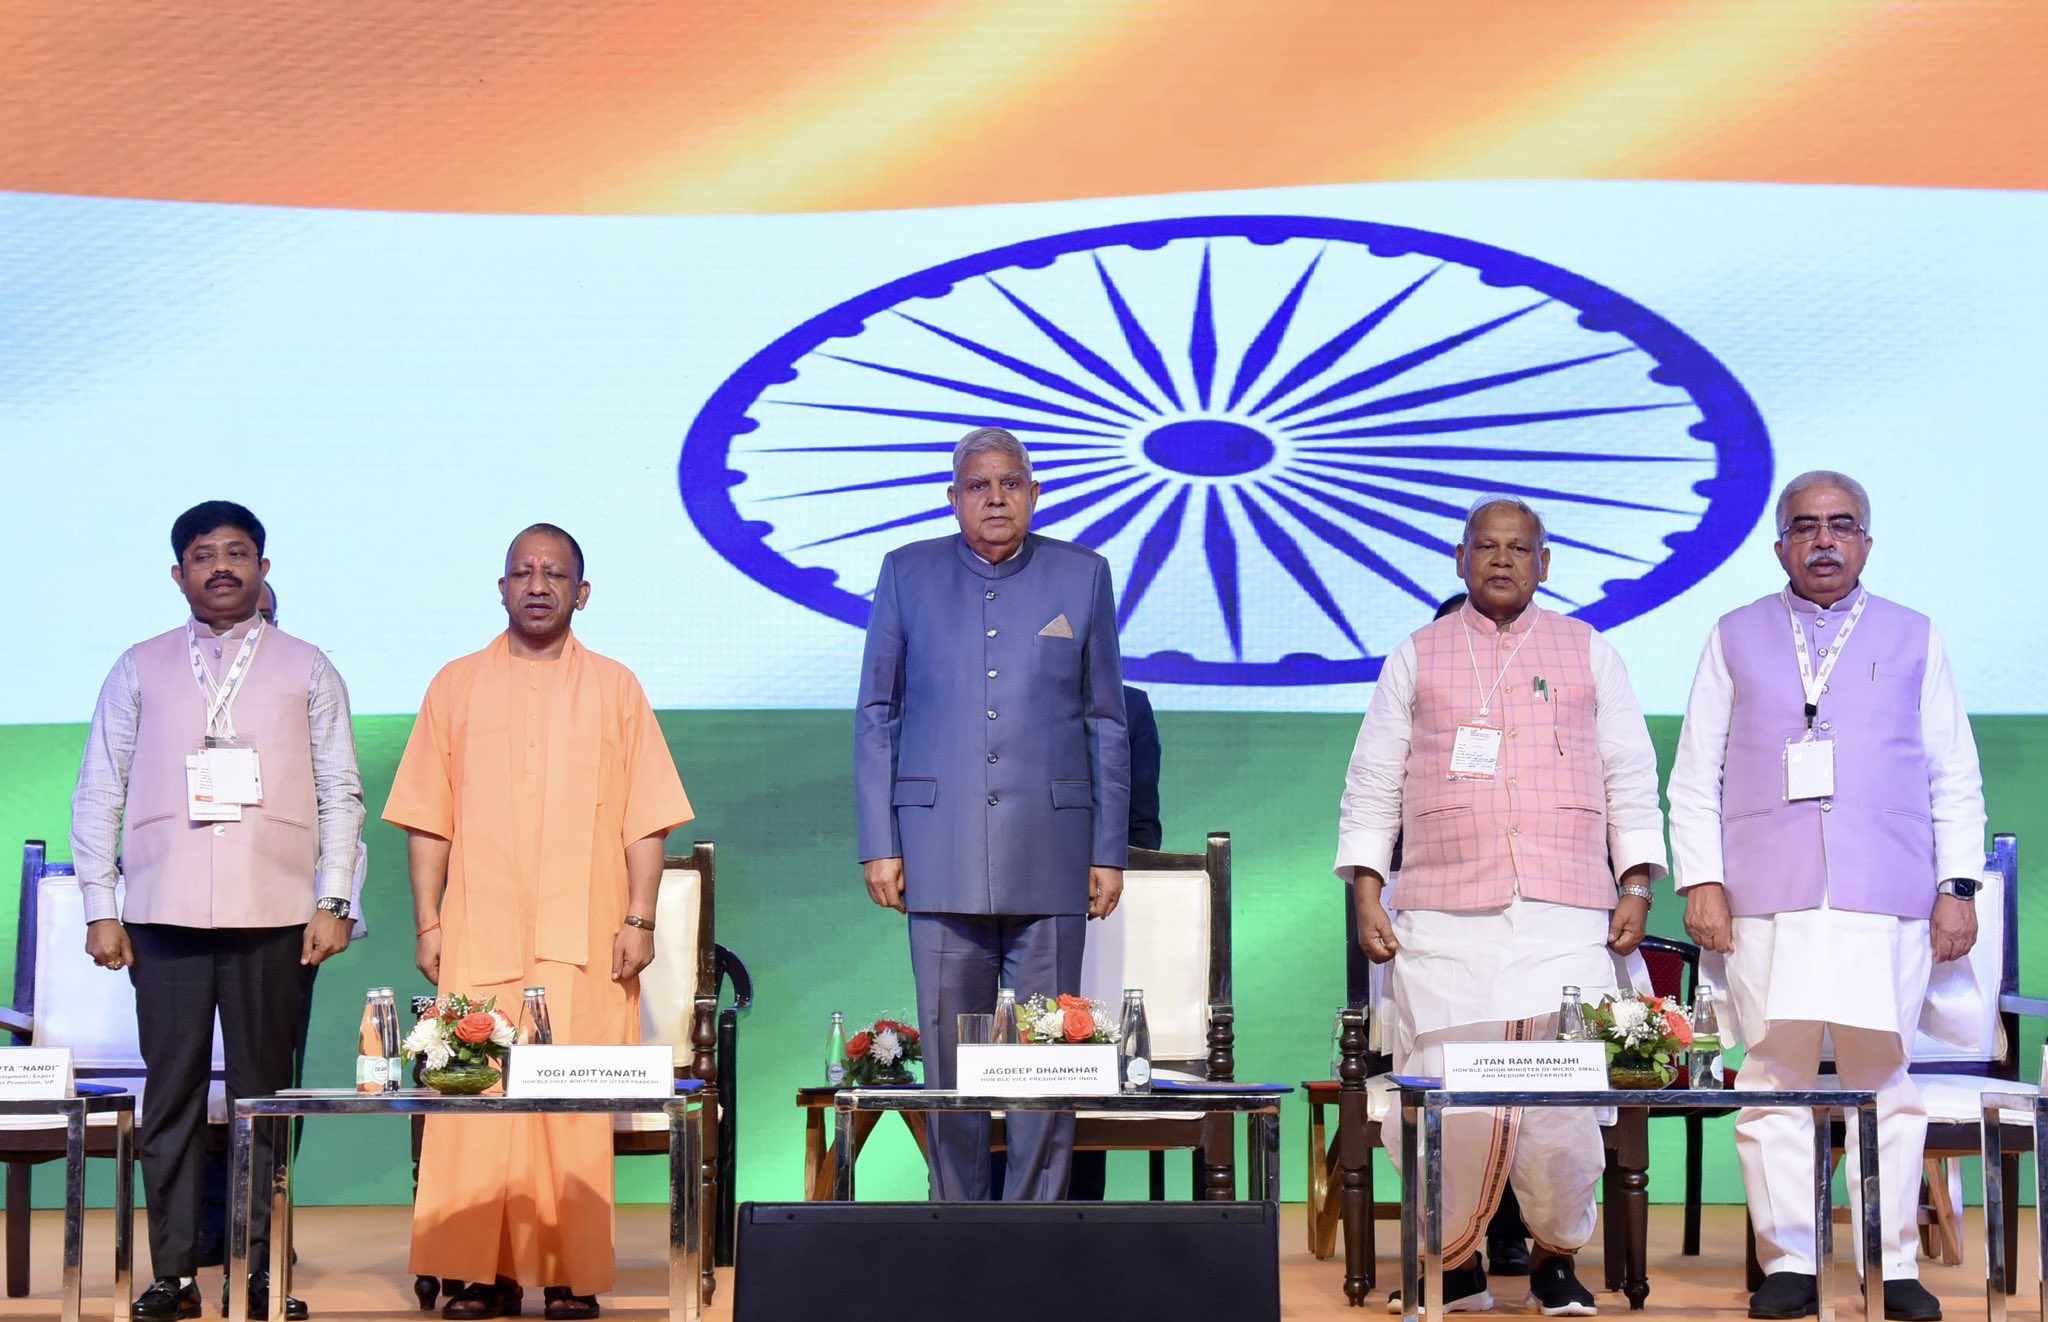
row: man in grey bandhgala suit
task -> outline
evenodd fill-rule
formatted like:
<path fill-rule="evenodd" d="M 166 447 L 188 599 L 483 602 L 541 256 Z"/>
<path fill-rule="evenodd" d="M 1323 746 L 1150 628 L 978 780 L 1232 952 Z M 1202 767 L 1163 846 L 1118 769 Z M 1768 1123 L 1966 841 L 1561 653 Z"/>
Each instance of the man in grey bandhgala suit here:
<path fill-rule="evenodd" d="M 854 721 L 860 854 L 871 899 L 907 914 L 928 1087 L 953 1086 L 957 1014 L 990 1012 L 1002 985 L 1025 997 L 1078 992 L 1086 918 L 1107 916 L 1120 898 L 1128 827 L 1129 766 L 1113 588 L 1105 559 L 1084 547 L 1028 534 L 1038 489 L 1022 446 L 1006 431 L 984 427 L 956 446 L 949 496 L 961 533 L 899 547 L 884 559 L 875 591 Z M 1072 1114 L 1011 1114 L 1006 1199 L 1051 1200 L 1066 1194 L 1073 1129 Z M 932 1198 L 979 1201 L 989 1195 L 988 1116 L 934 1113 L 929 1130 Z"/>

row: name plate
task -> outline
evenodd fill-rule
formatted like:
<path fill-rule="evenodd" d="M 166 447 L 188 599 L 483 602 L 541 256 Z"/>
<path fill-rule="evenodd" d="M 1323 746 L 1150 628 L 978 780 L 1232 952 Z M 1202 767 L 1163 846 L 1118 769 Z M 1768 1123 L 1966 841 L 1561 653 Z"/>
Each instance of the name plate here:
<path fill-rule="evenodd" d="M 958 1047 L 956 1086 L 959 1092 L 1001 1096 L 1103 1095 L 1119 1093 L 1117 1048 L 1108 1044 L 1054 1045 L 1003 1044 L 963 1044 Z"/>
<path fill-rule="evenodd" d="M 668 1044 L 628 1046 L 570 1045 L 520 1045 L 509 1051 L 505 1084 L 506 1096 L 513 1098 L 666 1098 L 675 1094 L 674 1051 Z"/>
<path fill-rule="evenodd" d="M 1566 1092 L 1607 1090 L 1608 1086 L 1606 1046 L 1600 1042 L 1539 1041 L 1535 1042 L 1452 1043 L 1443 1044 L 1444 1088 L 1451 1090 L 1480 1091 L 1493 1090 L 1544 1091 Z"/>
<path fill-rule="evenodd" d="M 0 1099 L 17 1100 L 43 1100 L 67 1098 L 73 1095 L 72 1052 L 67 1048 L 10 1048 L 0 1052 Z"/>

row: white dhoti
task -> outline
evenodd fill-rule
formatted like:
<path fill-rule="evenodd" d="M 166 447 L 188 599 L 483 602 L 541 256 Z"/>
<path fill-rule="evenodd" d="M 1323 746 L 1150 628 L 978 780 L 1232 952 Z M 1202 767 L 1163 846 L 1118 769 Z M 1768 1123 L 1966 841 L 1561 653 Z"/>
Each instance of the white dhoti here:
<path fill-rule="evenodd" d="M 1736 1079 L 1737 1090 L 1814 1089 L 1821 1069 L 1824 1033 L 1831 1039 L 1840 1087 L 1875 1092 L 1879 1135 L 1881 1254 L 1885 1279 L 1917 1278 L 1917 1208 L 1927 1113 L 1907 1068 L 1932 966 L 1929 922 L 1822 908 L 1732 920 L 1733 953 L 1725 958 L 1725 978 L 1735 1022 L 1728 1036 L 1747 1043 L 1747 1057 Z M 1810 1112 L 1752 1108 L 1741 1111 L 1736 1122 L 1736 1141 L 1762 1269 L 1812 1274 L 1815 1206 Z M 1852 1207 L 1860 1207 L 1860 1181 L 1848 1180 Z M 1852 1163 L 1858 1139 L 1852 1118 L 1848 1141 Z M 1860 1246 L 1861 1215 L 1854 1220 Z"/>
<path fill-rule="evenodd" d="M 1399 950 L 1386 981 L 1392 1054 L 1398 1074 L 1440 1076 L 1445 1042 L 1553 1039 L 1562 986 L 1575 985 L 1589 1001 L 1617 988 L 1616 963 L 1605 945 L 1611 915 L 1604 911 L 1517 899 L 1504 909 L 1477 912 L 1399 911 L 1394 919 Z M 1597 1223 L 1597 1191 L 1605 1163 L 1601 1112 L 1589 1108 L 1455 1109 L 1444 1113 L 1441 1205 L 1445 1264 L 1456 1266 L 1471 1254 L 1496 1209 L 1505 1184 L 1513 1183 L 1524 1222 L 1539 1248 L 1571 1254 L 1589 1240 Z M 1397 1125 L 1381 1129 L 1398 1166 Z"/>

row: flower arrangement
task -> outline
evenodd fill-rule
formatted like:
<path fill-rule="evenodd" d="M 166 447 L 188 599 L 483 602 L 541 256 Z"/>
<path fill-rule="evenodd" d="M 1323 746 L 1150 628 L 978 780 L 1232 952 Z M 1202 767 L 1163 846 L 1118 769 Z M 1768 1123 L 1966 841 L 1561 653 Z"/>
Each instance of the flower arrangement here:
<path fill-rule="evenodd" d="M 878 1084 L 914 1082 L 906 1066 L 922 1060 L 921 1037 L 916 1027 L 896 1019 L 881 1018 L 855 1033 L 846 1043 L 846 1085 L 859 1087 Z"/>
<path fill-rule="evenodd" d="M 1693 1035 L 1688 1011 L 1676 999 L 1631 993 L 1604 996 L 1598 1004 L 1584 1006 L 1584 1018 L 1591 1035 L 1610 1046 L 1609 1074 L 1617 1086 L 1663 1086 L 1676 1070 L 1677 1058 L 1691 1046 Z"/>
<path fill-rule="evenodd" d="M 446 1086 L 436 1080 L 454 1074 L 471 1079 L 485 1078 L 477 1092 L 497 1082 L 504 1053 L 515 1043 L 514 1026 L 495 1007 L 495 997 L 479 1002 L 454 994 L 430 1004 L 400 1047 L 404 1056 L 422 1061 L 422 1080 L 443 1091 L 462 1091 L 467 1089 Z"/>
<path fill-rule="evenodd" d="M 1114 1044 L 1121 1038 L 1121 1029 L 1103 1003 L 1078 996 L 1062 994 L 1050 1000 L 1042 994 L 1031 997 L 1018 1006 L 1019 1035 L 1022 1042 L 1040 1044 Z"/>

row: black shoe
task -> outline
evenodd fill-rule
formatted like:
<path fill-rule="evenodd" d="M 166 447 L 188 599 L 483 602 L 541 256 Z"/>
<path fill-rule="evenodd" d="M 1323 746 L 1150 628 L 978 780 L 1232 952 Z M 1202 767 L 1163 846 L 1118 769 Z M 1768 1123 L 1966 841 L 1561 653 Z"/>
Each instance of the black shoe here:
<path fill-rule="evenodd" d="M 1940 1302 L 1916 1279 L 1888 1279 L 1883 1282 L 1883 1305 L 1885 1319 L 1896 1319 L 1902 1322 L 1937 1322 L 1943 1315 Z"/>
<path fill-rule="evenodd" d="M 1818 1314 L 1816 1279 L 1813 1274 L 1779 1271 L 1768 1275 L 1752 1297 L 1748 1315 L 1752 1318 L 1775 1319 L 1792 1319 Z"/>
<path fill-rule="evenodd" d="M 1486 1275 L 1478 1256 L 1474 1256 L 1460 1268 L 1446 1269 L 1443 1274 L 1446 1312 L 1482 1311 L 1493 1309 L 1495 1302 L 1487 1287 Z M 1391 1315 L 1403 1313 L 1400 1290 L 1389 1294 L 1387 1310 Z"/>
<path fill-rule="evenodd" d="M 1489 1239 L 1485 1255 L 1485 1265 L 1495 1277 L 1518 1277 L 1530 1275 L 1530 1255 L 1527 1242 L 1519 1237 L 1497 1239 Z"/>
<path fill-rule="evenodd" d="M 250 1273 L 248 1280 L 248 1316 L 253 1319 L 269 1319 L 270 1277 L 268 1271 Z M 284 1300 L 283 1316 L 289 1322 L 304 1322 L 309 1316 L 308 1306 L 300 1299 L 287 1295 Z M 223 1317 L 228 1313 L 228 1288 L 224 1280 L 222 1298 Z"/>
<path fill-rule="evenodd" d="M 177 1277 L 157 1277 L 131 1307 L 131 1316 L 138 1322 L 166 1322 L 201 1317 L 202 1307 L 197 1283 L 181 1285 Z"/>
<path fill-rule="evenodd" d="M 1548 1254 L 1534 1268 L 1530 1275 L 1529 1300 L 1543 1316 L 1594 1316 L 1597 1312 L 1594 1296 L 1576 1277 L 1573 1258 L 1558 1254 Z"/>

